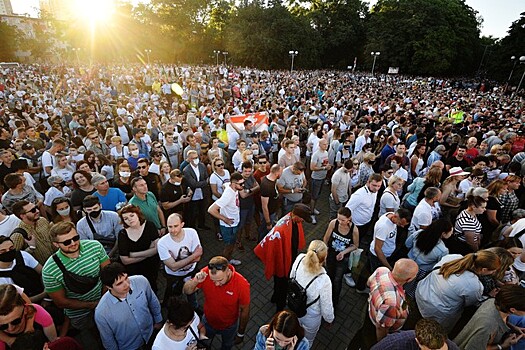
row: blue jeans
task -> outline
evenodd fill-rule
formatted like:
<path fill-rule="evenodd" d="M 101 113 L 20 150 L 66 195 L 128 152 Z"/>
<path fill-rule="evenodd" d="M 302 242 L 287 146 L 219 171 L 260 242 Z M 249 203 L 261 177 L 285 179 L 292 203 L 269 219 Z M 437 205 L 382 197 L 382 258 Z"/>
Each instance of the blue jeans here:
<path fill-rule="evenodd" d="M 266 224 L 264 216 L 262 212 L 260 213 L 261 221 L 261 225 L 259 226 L 258 233 L 258 238 L 259 242 L 262 240 L 269 231 L 266 226 Z M 271 214 L 270 215 L 270 221 L 272 222 L 272 226 L 276 220 L 277 214 L 275 213 Z"/>
<path fill-rule="evenodd" d="M 203 316 L 202 320 L 206 330 L 206 336 L 210 339 L 210 343 L 213 342 L 214 337 L 218 334 L 221 335 L 221 350 L 229 350 L 233 348 L 236 335 L 238 327 L 238 323 L 237 322 L 225 329 L 221 330 L 217 330 L 212 327 L 207 321 L 206 317 Z"/>

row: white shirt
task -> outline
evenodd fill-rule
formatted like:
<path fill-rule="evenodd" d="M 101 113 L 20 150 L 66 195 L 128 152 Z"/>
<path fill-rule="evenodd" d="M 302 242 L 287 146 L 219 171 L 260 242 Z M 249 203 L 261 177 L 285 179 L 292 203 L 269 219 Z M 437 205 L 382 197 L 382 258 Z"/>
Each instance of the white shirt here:
<path fill-rule="evenodd" d="M 388 215 L 395 215 L 392 213 L 386 213 L 379 218 L 374 227 L 374 236 L 372 241 L 370 245 L 370 252 L 375 256 L 377 256 L 375 249 L 375 244 L 376 240 L 383 241 L 382 251 L 386 257 L 391 256 L 394 251 L 396 247 L 397 225 L 391 221 Z"/>
<path fill-rule="evenodd" d="M 195 201 L 203 199 L 203 193 L 201 188 L 196 188 L 194 192 L 192 197 L 192 201 Z M 199 179 L 200 175 L 199 167 L 197 166 L 196 168 L 190 161 L 190 165 L 192 169 L 196 175 L 196 178 Z"/>
<path fill-rule="evenodd" d="M 180 241 L 176 241 L 168 234 L 160 238 L 157 244 L 157 248 L 159 256 L 162 261 L 165 261 L 173 257 L 176 263 L 177 262 L 186 258 L 192 254 L 201 245 L 197 230 L 190 228 L 183 228 L 183 236 Z M 197 262 L 194 262 L 183 267 L 176 271 L 171 270 L 166 264 L 164 267 L 167 274 L 177 276 L 184 276 L 191 272 L 195 269 Z"/>
<path fill-rule="evenodd" d="M 55 162 L 55 158 L 50 152 L 46 151 L 44 151 L 41 158 L 42 162 L 42 165 L 45 176 L 50 176 L 51 174 L 47 172 L 46 172 L 45 168 L 48 167 L 54 168 L 53 167 Z"/>
<path fill-rule="evenodd" d="M 410 235 L 421 229 L 421 226 L 429 226 L 432 222 L 433 219 L 432 214 L 432 206 L 428 204 L 424 198 L 416 207 L 414 211 L 413 215 L 408 231 L 409 235 Z"/>
<path fill-rule="evenodd" d="M 359 153 L 361 151 L 365 144 L 372 142 L 370 137 L 366 138 L 365 139 L 365 135 L 360 135 L 362 136 L 357 137 L 355 144 L 354 153 L 355 154 Z"/>
<path fill-rule="evenodd" d="M 20 219 L 13 214 L 12 215 L 8 215 L 1 221 L 0 222 L 0 235 L 2 236 L 6 236 L 6 237 L 10 236 L 13 230 L 18 227 L 21 221 Z"/>
<path fill-rule="evenodd" d="M 214 203 L 220 207 L 220 214 L 228 218 L 233 219 L 233 222 L 230 226 L 221 220 L 219 225 L 227 227 L 234 227 L 238 226 L 240 218 L 240 214 L 239 199 L 238 191 L 232 189 L 231 185 L 225 187 L 225 189 L 221 197 Z"/>
<path fill-rule="evenodd" d="M 365 185 L 352 194 L 349 201 L 347 202 L 346 207 L 350 209 L 352 213 L 352 221 L 355 225 L 360 226 L 367 224 L 371 220 L 374 209 L 377 196 L 377 192 L 373 193 L 368 189 L 367 185 Z"/>
<path fill-rule="evenodd" d="M 186 350 L 191 343 L 196 340 L 192 333 L 189 329 L 186 333 L 186 337 L 182 340 L 178 341 L 173 340 L 166 335 L 167 322 L 160 331 L 155 339 L 154 344 L 153 342 L 152 350 L 168 350 L 166 349 L 175 350 Z M 199 316 L 195 312 L 194 319 L 190 326 L 193 330 L 197 336 L 199 335 L 198 326 L 200 322 Z"/>

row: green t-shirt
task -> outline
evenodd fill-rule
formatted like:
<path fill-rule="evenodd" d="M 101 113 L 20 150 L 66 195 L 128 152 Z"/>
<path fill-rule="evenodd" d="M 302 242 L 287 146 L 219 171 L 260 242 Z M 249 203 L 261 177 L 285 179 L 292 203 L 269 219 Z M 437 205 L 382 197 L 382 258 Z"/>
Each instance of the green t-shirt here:
<path fill-rule="evenodd" d="M 82 276 L 94 277 L 100 275 L 100 265 L 109 259 L 102 245 L 98 241 L 92 240 L 80 240 L 80 252 L 78 257 L 73 259 L 66 256 L 59 250 L 56 254 L 65 266 L 66 270 Z M 69 290 L 65 284 L 63 274 L 51 256 L 46 262 L 42 270 L 42 277 L 45 289 L 47 293 L 52 293 L 64 289 L 67 298 L 83 301 L 96 301 L 101 298 L 102 284 L 99 278 L 98 284 L 89 292 L 85 294 L 78 294 Z M 91 309 L 65 309 L 65 314 L 71 318 L 81 317 L 89 313 Z"/>
<path fill-rule="evenodd" d="M 158 213 L 157 209 L 158 207 L 158 203 L 156 198 L 152 192 L 148 192 L 146 196 L 145 200 L 142 200 L 136 196 L 133 196 L 128 203 L 139 207 L 147 220 L 153 222 L 158 230 L 162 227 Z"/>

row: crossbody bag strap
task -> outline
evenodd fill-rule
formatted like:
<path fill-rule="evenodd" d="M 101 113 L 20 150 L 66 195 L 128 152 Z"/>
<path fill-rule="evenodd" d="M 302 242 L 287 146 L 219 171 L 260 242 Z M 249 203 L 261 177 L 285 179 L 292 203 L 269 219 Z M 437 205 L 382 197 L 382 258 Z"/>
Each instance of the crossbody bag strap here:
<path fill-rule="evenodd" d="M 55 253 L 52 257 L 53 257 L 53 259 L 63 274 L 67 273 L 68 272 L 64 265 L 60 259 Z"/>
<path fill-rule="evenodd" d="M 86 220 L 91 231 L 93 235 L 93 239 L 96 239 L 96 231 L 92 222 L 89 218 L 89 215 L 86 215 Z"/>

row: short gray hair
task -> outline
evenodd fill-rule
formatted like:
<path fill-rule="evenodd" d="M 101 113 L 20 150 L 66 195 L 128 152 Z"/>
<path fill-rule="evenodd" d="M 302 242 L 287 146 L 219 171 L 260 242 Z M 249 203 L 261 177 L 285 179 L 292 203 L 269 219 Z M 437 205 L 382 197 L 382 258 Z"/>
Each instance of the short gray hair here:
<path fill-rule="evenodd" d="M 62 182 L 63 180 L 64 179 L 60 176 L 51 176 L 47 178 L 47 182 L 51 187 L 56 182 Z"/>
<path fill-rule="evenodd" d="M 106 177 L 102 175 L 97 173 L 98 174 L 93 175 L 92 178 L 91 182 L 93 186 L 97 186 L 100 182 L 102 182 L 106 180 Z"/>

